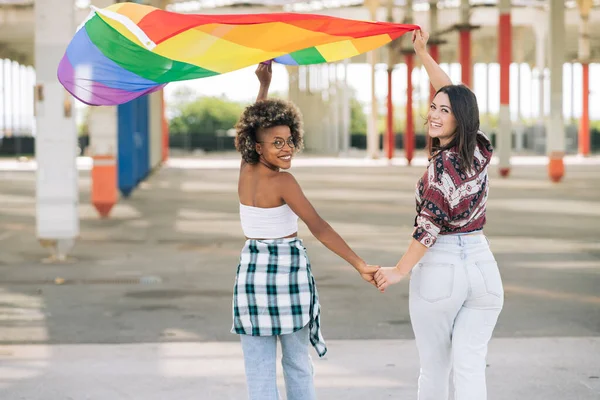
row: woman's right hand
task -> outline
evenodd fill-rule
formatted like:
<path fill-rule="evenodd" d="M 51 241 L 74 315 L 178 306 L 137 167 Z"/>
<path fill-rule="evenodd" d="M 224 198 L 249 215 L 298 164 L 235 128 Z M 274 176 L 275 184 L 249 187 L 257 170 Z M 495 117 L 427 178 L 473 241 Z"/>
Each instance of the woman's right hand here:
<path fill-rule="evenodd" d="M 419 54 L 423 52 L 427 53 L 427 42 L 429 38 L 430 34 L 426 32 L 421 30 L 416 30 L 412 32 L 412 40 L 414 47 L 416 53 Z"/>
<path fill-rule="evenodd" d="M 355 267 L 358 271 L 362 279 L 376 287 L 377 287 L 377 284 L 375 280 L 374 276 L 380 268 L 380 266 L 376 265 L 369 265 L 363 262 L 361 266 L 357 268 L 358 267 Z"/>

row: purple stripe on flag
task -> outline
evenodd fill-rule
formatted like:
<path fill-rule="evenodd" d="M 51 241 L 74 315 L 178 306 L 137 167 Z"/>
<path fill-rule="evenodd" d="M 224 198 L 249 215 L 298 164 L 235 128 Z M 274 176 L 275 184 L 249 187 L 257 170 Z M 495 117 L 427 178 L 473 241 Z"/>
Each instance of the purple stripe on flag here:
<path fill-rule="evenodd" d="M 58 70 L 58 78 L 62 85 L 76 98 L 83 103 L 94 106 L 107 106 L 123 104 L 142 96 L 162 89 L 167 84 L 158 84 L 145 90 L 133 92 L 121 89 L 112 88 L 100 83 L 89 80 L 78 79 L 78 84 L 75 83 L 75 72 L 66 55 L 65 55 L 60 62 Z M 84 81 L 86 86 L 81 85 Z"/>

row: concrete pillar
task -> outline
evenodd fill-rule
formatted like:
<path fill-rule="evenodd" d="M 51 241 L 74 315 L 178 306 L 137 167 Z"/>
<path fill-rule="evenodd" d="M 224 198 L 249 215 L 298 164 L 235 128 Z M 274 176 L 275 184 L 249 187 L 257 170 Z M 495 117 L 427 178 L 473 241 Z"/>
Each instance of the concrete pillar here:
<path fill-rule="evenodd" d="M 342 114 L 341 112 L 342 124 L 342 131 L 341 150 L 344 152 L 348 152 L 350 148 L 350 121 L 351 117 L 350 108 L 349 89 L 348 82 L 348 71 L 349 59 L 345 59 L 343 63 L 344 78 L 342 84 L 342 91 L 341 95 L 342 99 L 341 104 Z"/>
<path fill-rule="evenodd" d="M 298 105 L 299 90 L 300 92 L 299 83 L 299 67 L 285 66 L 288 74 L 288 100 Z"/>
<path fill-rule="evenodd" d="M 589 73 L 590 51 L 589 16 L 592 5 L 592 0 L 578 0 L 579 9 L 581 18 L 579 43 L 578 52 L 578 58 L 582 65 L 582 113 L 579 126 L 578 145 L 579 154 L 587 157 L 590 153 L 590 138 L 589 103 Z"/>
<path fill-rule="evenodd" d="M 499 0 L 498 45 L 498 60 L 500 67 L 500 96 L 499 127 L 496 144 L 499 160 L 499 172 L 502 177 L 508 177 L 510 170 L 510 159 L 512 128 L 510 110 L 510 67 L 512 55 L 512 34 L 510 0 Z"/>
<path fill-rule="evenodd" d="M 57 67 L 75 31 L 75 8 L 72 1 L 58 0 L 36 0 L 34 8 L 35 22 L 35 31 L 34 48 L 36 75 L 35 101 L 36 111 L 36 160 L 38 166 L 36 180 L 36 234 L 42 246 L 50 248 L 52 252 L 51 260 L 64 261 L 75 243 L 75 239 L 79 236 L 78 197 L 78 174 L 76 164 L 77 137 L 74 116 L 73 98 L 56 79 Z"/>
<path fill-rule="evenodd" d="M 118 200 L 117 179 L 117 159 L 118 147 L 117 142 L 118 120 L 117 116 L 118 112 L 116 106 L 108 106 L 104 107 L 95 107 L 90 110 L 89 121 L 90 149 L 90 155 L 93 161 L 91 176 L 91 201 L 98 212 L 101 218 L 107 218 L 112 208 Z M 95 0 L 94 5 L 99 8 L 105 8 L 115 3 L 115 0 Z"/>
<path fill-rule="evenodd" d="M 430 35 L 434 36 L 438 29 L 438 15 L 437 0 L 430 0 L 429 5 L 429 27 Z M 432 58 L 439 64 L 439 50 L 440 40 L 435 36 L 430 38 L 429 43 L 429 52 Z M 434 97 L 436 92 L 432 85 L 430 85 L 430 101 L 432 101 Z"/>
<path fill-rule="evenodd" d="M 169 152 L 169 127 L 166 115 L 166 109 L 164 97 L 164 90 L 160 90 L 155 96 L 155 99 L 150 104 L 150 123 L 151 127 L 155 125 L 157 120 L 152 119 L 156 117 L 153 113 L 160 111 L 160 115 L 161 127 L 160 132 L 161 140 L 160 153 L 161 163 L 165 163 L 167 161 Z M 153 6 L 164 10 L 170 2 L 170 0 L 150 0 L 150 4 Z M 154 131 L 151 135 L 157 135 L 160 134 Z M 151 168 L 157 165 L 151 164 Z M 160 105 L 155 103 L 160 102 Z M 154 146 L 154 143 L 150 144 Z"/>
<path fill-rule="evenodd" d="M 164 95 L 161 97 L 162 109 L 162 115 L 161 119 L 162 123 L 162 145 L 161 160 L 163 164 L 168 160 L 169 152 L 169 125 L 166 114 L 166 107 Z"/>
<path fill-rule="evenodd" d="M 537 72 L 534 74 L 533 78 L 539 80 L 539 104 L 538 123 L 542 125 L 545 118 L 544 85 L 544 73 L 546 66 L 546 60 L 547 56 L 546 52 L 548 31 L 547 24 L 543 23 L 539 23 L 534 25 L 533 26 L 536 40 L 535 55 Z"/>
<path fill-rule="evenodd" d="M 371 67 L 371 112 L 367 120 L 367 156 L 370 158 L 375 159 L 379 158 L 379 144 L 378 121 L 378 104 L 376 94 L 376 82 L 375 82 L 377 58 L 377 50 L 373 50 L 367 53 L 368 61 Z M 379 6 L 379 0 L 369 0 L 366 3 L 370 13 L 370 19 L 374 21 L 377 19 L 377 10 Z"/>
<path fill-rule="evenodd" d="M 516 82 L 517 80 L 517 94 L 516 98 L 517 108 L 517 125 L 515 131 L 515 148 L 516 152 L 522 152 L 524 148 L 524 133 L 522 121 L 522 115 L 521 108 L 522 110 L 521 87 L 521 63 L 518 62 L 516 72 L 517 70 Z M 520 44 L 517 45 L 520 46 Z"/>
<path fill-rule="evenodd" d="M 340 98 L 341 92 L 338 77 L 338 63 L 333 63 L 330 67 L 330 111 L 333 123 L 333 146 L 335 154 L 339 154 L 341 149 L 341 127 Z"/>
<path fill-rule="evenodd" d="M 387 109 L 386 134 L 384 144 L 386 156 L 390 161 L 393 157 L 395 148 L 394 119 L 394 112 L 393 99 L 392 82 L 393 72 L 396 61 L 396 42 L 391 42 L 388 46 L 388 57 L 387 80 Z M 387 22 L 394 23 L 393 12 L 393 0 L 387 0 Z"/>
<path fill-rule="evenodd" d="M 470 7 L 469 0 L 461 0 L 460 8 L 461 18 L 461 22 L 459 28 L 459 56 L 461 67 L 461 80 L 464 85 L 471 87 L 472 83 L 471 41 L 471 33 L 472 27 L 470 26 L 469 17 Z"/>
<path fill-rule="evenodd" d="M 547 134 L 546 151 L 549 158 L 548 170 L 550 179 L 555 182 L 559 182 L 564 177 L 564 164 L 563 159 L 565 151 L 565 135 L 562 104 L 563 100 L 563 66 L 565 51 L 565 5 L 563 0 L 549 0 L 550 7 L 549 8 L 549 37 L 551 45 L 549 49 L 550 89 L 550 113 L 547 126 Z"/>
<path fill-rule="evenodd" d="M 387 107 L 386 130 L 386 134 L 384 144 L 386 156 L 390 161 L 393 157 L 395 148 L 394 117 L 393 95 L 392 86 L 392 78 L 394 69 L 393 65 L 388 65 L 387 76 L 387 86 L 388 90 L 387 97 Z"/>
<path fill-rule="evenodd" d="M 163 147 L 162 143 L 163 139 L 163 90 L 162 90 L 149 94 L 149 169 L 151 171 L 159 167 L 162 163 L 162 157 Z"/>
<path fill-rule="evenodd" d="M 488 60 L 485 65 L 486 65 L 486 76 L 485 80 L 486 88 L 485 102 L 486 116 L 487 129 L 491 129 L 492 124 L 490 108 L 490 100 L 491 76 L 491 72 L 490 63 Z"/>
<path fill-rule="evenodd" d="M 514 27 L 516 30 L 517 38 L 514 42 L 515 46 L 515 58 L 517 62 L 517 74 L 516 78 L 517 86 L 517 93 L 515 97 L 517 104 L 517 122 L 515 132 L 515 150 L 518 152 L 522 152 L 524 148 L 524 131 L 522 113 L 523 102 L 522 99 L 522 74 L 521 70 L 524 59 L 524 51 L 522 43 L 522 39 L 524 32 L 523 28 Z"/>
<path fill-rule="evenodd" d="M 406 116 L 406 125 L 403 145 L 405 152 L 405 156 L 408 164 L 410 166 L 414 155 L 415 139 L 413 112 L 413 94 L 412 75 L 414 67 L 414 49 L 408 48 L 404 53 L 405 61 L 407 68 L 407 93 Z M 413 24 L 413 0 L 406 0 L 406 12 L 404 22 L 407 24 Z"/>
<path fill-rule="evenodd" d="M 574 75 L 575 63 L 570 61 L 568 70 L 569 72 L 568 76 L 570 89 L 569 96 L 569 101 L 568 124 L 571 125 L 575 124 L 574 120 L 575 116 L 575 108 L 574 104 L 575 100 L 575 80 Z"/>
<path fill-rule="evenodd" d="M 415 138 L 413 114 L 413 95 L 412 74 L 414 67 L 414 56 L 412 52 L 407 51 L 405 54 L 405 61 L 407 69 L 407 92 L 406 115 L 406 124 L 404 140 L 403 144 L 408 165 L 411 165 L 412 159 L 414 155 L 414 148 Z"/>
<path fill-rule="evenodd" d="M 91 202 L 98 212 L 101 218 L 107 218 L 111 210 L 118 200 L 117 179 L 117 166 L 116 162 L 118 148 L 117 141 L 117 130 L 118 122 L 116 106 L 108 106 L 104 107 L 90 107 L 88 124 L 90 137 L 90 153 L 93 163 L 91 174 Z"/>
<path fill-rule="evenodd" d="M 330 143 L 329 143 L 331 132 L 327 101 L 323 100 L 324 92 L 324 70 L 322 65 L 309 65 L 303 69 L 306 79 L 306 90 L 302 92 L 301 98 L 302 100 L 298 105 L 304 116 L 305 142 L 306 150 L 318 153 L 327 153 L 331 151 Z"/>

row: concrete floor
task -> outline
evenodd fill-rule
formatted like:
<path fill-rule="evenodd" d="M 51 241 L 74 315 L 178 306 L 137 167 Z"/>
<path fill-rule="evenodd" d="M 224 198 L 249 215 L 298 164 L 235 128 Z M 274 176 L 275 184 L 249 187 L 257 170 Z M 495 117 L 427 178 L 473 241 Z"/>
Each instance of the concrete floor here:
<path fill-rule="evenodd" d="M 81 234 L 69 263 L 57 265 L 40 262 L 48 254 L 35 239 L 35 174 L 27 167 L 0 164 L 0 359 L 0 399 L 245 399 L 241 352 L 237 337 L 231 334 L 231 293 L 239 251 L 243 243 L 237 207 L 235 159 L 210 157 L 203 159 L 176 159 L 148 179 L 129 199 L 121 199 L 109 220 L 100 220 L 89 202 L 90 178 L 85 166 L 80 173 Z M 566 179 L 560 184 L 549 183 L 545 167 L 533 158 L 514 167 L 510 179 L 499 179 L 495 165 L 491 169 L 491 189 L 486 230 L 503 275 L 507 299 L 490 348 L 489 371 L 490 399 L 572 400 L 600 399 L 600 165 L 596 162 L 573 162 L 567 165 Z M 325 359 L 315 360 L 319 399 L 368 399 L 416 398 L 417 359 L 408 312 L 407 281 L 383 295 L 362 282 L 354 270 L 317 242 L 302 223 L 300 230 L 311 259 L 321 298 L 323 331 L 331 351 Z M 292 171 L 320 214 L 369 262 L 393 266 L 408 244 L 414 215 L 414 184 L 423 170 L 423 159 L 411 167 L 353 159 L 344 161 L 300 157 Z"/>

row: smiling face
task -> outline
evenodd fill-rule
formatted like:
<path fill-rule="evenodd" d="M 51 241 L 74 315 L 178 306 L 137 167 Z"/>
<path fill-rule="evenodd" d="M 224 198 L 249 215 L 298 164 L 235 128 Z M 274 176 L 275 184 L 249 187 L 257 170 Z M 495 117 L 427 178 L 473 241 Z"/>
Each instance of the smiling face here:
<path fill-rule="evenodd" d="M 443 92 L 439 92 L 432 101 L 429 112 L 427 117 L 428 133 L 430 137 L 439 139 L 442 146 L 443 146 L 449 143 L 456 131 L 457 123 L 450 104 L 450 100 L 447 94 Z"/>
<path fill-rule="evenodd" d="M 294 154 L 295 148 L 292 134 L 290 128 L 284 125 L 263 129 L 259 133 L 259 138 L 260 142 L 256 144 L 256 150 L 269 165 L 282 169 L 289 169 L 291 166 L 291 160 Z"/>

